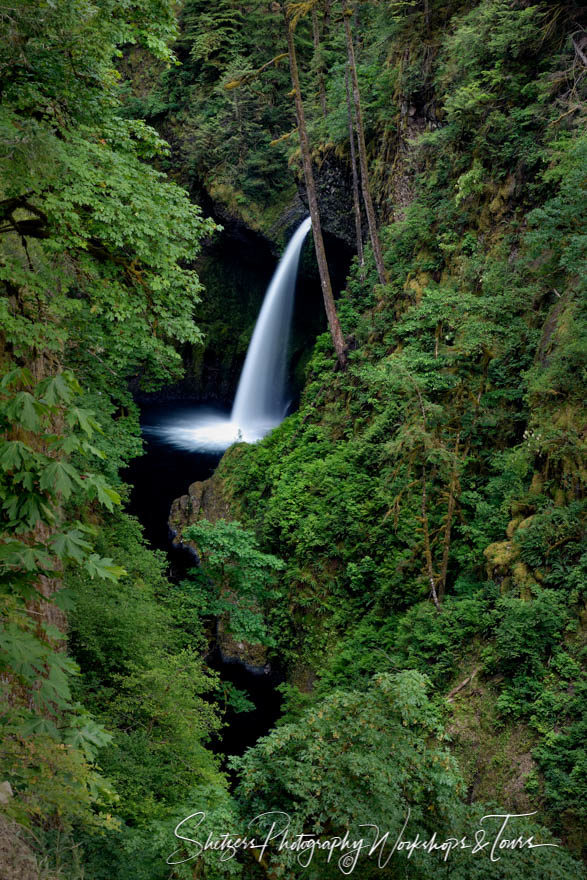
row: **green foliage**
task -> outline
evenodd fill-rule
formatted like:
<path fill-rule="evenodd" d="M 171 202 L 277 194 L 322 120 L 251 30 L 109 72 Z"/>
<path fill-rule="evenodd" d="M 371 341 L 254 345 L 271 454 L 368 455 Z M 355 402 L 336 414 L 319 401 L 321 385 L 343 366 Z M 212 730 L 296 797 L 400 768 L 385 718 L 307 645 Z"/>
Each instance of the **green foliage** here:
<path fill-rule="evenodd" d="M 285 143 L 270 144 L 294 128 L 293 104 L 283 100 L 290 86 L 286 62 L 269 64 L 260 77 L 253 74 L 286 48 L 282 18 L 261 2 L 250 3 L 245 12 L 234 0 L 222 0 L 211 9 L 203 0 L 190 0 L 183 5 L 180 19 L 181 35 L 175 48 L 182 67 L 173 67 L 165 75 L 154 104 L 134 106 L 139 115 L 152 110 L 173 116 L 173 129 L 182 146 L 182 173 L 197 185 L 203 180 L 208 190 L 224 199 L 253 226 L 258 226 L 261 211 L 289 190 Z M 242 80 L 244 84 L 238 88 L 231 87 Z"/>
<path fill-rule="evenodd" d="M 361 4 L 353 19 L 374 189 L 384 215 L 393 208 L 394 220 L 381 230 L 390 283 L 374 290 L 355 265 L 338 305 L 345 332 L 353 341 L 347 374 L 333 374 L 329 338 L 318 338 L 299 410 L 255 448 L 235 447 L 219 466 L 246 526 L 260 536 L 263 548 L 284 558 L 284 608 L 270 618 L 281 654 L 302 682 L 308 668 L 318 677 L 313 696 L 288 694 L 289 715 L 302 738 L 305 701 L 327 700 L 336 688 L 363 689 L 372 675 L 412 668 L 426 674 L 444 693 L 459 683 L 464 665 L 497 679 L 499 724 L 521 723 L 537 732 L 535 802 L 550 812 L 548 821 L 577 841 L 583 770 L 576 746 L 582 734 L 574 694 L 583 693 L 581 674 L 565 644 L 578 625 L 583 575 L 580 541 L 584 512 L 584 429 L 580 400 L 584 361 L 582 292 L 584 241 L 579 221 L 584 200 L 584 143 L 578 127 L 583 80 L 570 36 L 574 28 L 573 9 L 487 0 L 473 4 Z M 344 159 L 348 151 L 341 44 L 334 25 L 324 29 L 321 52 L 332 59 L 326 81 L 329 115 L 323 120 L 314 96 L 305 103 L 313 136 Z M 398 180 L 403 173 L 413 184 L 411 204 L 398 203 Z M 263 776 L 260 762 L 254 778 L 271 804 L 273 771 Z M 570 697 L 552 666 L 568 669 Z M 440 613 L 433 606 L 431 583 L 441 598 Z M 555 858 L 543 870 L 557 874 Z"/>
<path fill-rule="evenodd" d="M 278 834 L 264 855 L 276 876 L 325 878 L 347 873 L 353 864 L 362 877 L 392 876 L 429 877 L 431 870 L 458 878 L 506 877 L 563 878 L 566 872 L 581 874 L 580 865 L 561 850 L 541 850 L 538 858 L 516 851 L 502 852 L 496 863 L 467 851 L 426 853 L 416 850 L 409 855 L 392 845 L 398 840 L 427 840 L 434 831 L 438 840 L 475 839 L 475 829 L 488 826 L 485 817 L 495 810 L 484 805 L 466 806 L 461 798 L 465 788 L 444 740 L 440 714 L 427 695 L 427 679 L 415 671 L 377 675 L 360 691 L 336 690 L 304 712 L 294 722 L 283 724 L 232 764 L 242 775 L 236 794 L 245 816 L 255 816 L 263 840 L 274 821 L 278 830 L 288 827 L 288 841 L 303 833 L 323 839 L 341 838 L 347 830 L 350 840 L 365 841 L 362 853 L 347 851 L 345 861 L 337 849 L 331 859 L 328 850 L 315 850 L 311 859 L 299 858 L 300 853 L 279 845 L 282 839 Z M 532 833 L 539 842 L 554 842 L 545 829 L 518 818 L 516 832 L 527 838 Z M 389 841 L 370 853 L 373 843 L 389 832 Z"/>
<path fill-rule="evenodd" d="M 581 676 L 581 651 L 574 642 L 566 649 L 558 649 L 552 656 L 547 673 L 529 709 L 530 724 L 542 737 L 534 752 L 534 756 L 543 773 L 546 795 L 556 817 L 554 826 L 559 829 L 567 825 L 581 827 L 585 820 L 585 791 L 587 778 L 583 745 L 586 733 L 584 713 L 581 708 L 585 698 L 585 683 Z"/>
<path fill-rule="evenodd" d="M 460 782 L 454 763 L 442 742 L 439 716 L 428 699 L 426 679 L 414 671 L 394 675 L 380 674 L 362 691 L 335 691 L 314 707 L 304 712 L 296 722 L 283 725 L 262 740 L 241 759 L 232 759 L 232 766 L 239 770 L 242 780 L 237 794 L 252 817 L 266 810 L 284 811 L 290 817 L 292 836 L 303 831 L 324 836 L 340 834 L 347 829 L 360 838 L 360 825 L 375 821 L 382 829 L 401 827 L 409 805 L 414 821 L 423 829 L 443 823 L 448 806 L 459 789 Z M 311 878 L 336 876 L 339 870 L 336 863 L 324 864 L 324 854 L 319 854 L 312 863 L 307 873 Z M 271 863 L 281 873 L 295 864 L 296 853 L 270 853 Z M 272 768 L 271 777 L 265 772 L 268 763 Z"/>
<path fill-rule="evenodd" d="M 584 168 L 587 147 L 587 137 L 583 135 L 572 137 L 567 136 L 555 142 L 551 165 L 542 175 L 545 182 L 558 184 L 555 194 L 542 205 L 530 212 L 528 219 L 532 230 L 528 237 L 530 252 L 539 262 L 537 269 L 540 274 L 567 273 L 572 277 L 576 275 L 578 284 L 584 283 L 585 274 L 585 236 L 576 221 L 585 197 L 585 181 L 580 169 Z"/>
<path fill-rule="evenodd" d="M 400 619 L 394 644 L 403 664 L 414 667 L 426 672 L 441 686 L 457 667 L 459 661 L 463 659 L 463 651 L 469 651 L 476 638 L 487 631 L 488 623 L 485 612 L 486 604 L 480 595 L 473 598 L 447 598 L 443 608 L 443 613 L 439 615 L 430 604 L 421 604 L 413 607 Z"/>
<path fill-rule="evenodd" d="M 2 771 L 11 782 L 19 800 L 9 803 L 9 813 L 23 823 L 41 819 L 45 826 L 63 814 L 63 829 L 69 830 L 74 819 L 93 825 L 99 821 L 91 807 L 110 802 L 112 793 L 93 767 L 99 749 L 112 738 L 72 696 L 71 683 L 80 667 L 62 650 L 63 634 L 50 620 L 58 614 L 59 592 L 47 593 L 47 578 L 54 577 L 65 563 L 81 565 L 89 577 L 117 581 L 126 571 L 96 551 L 90 539 L 92 530 L 71 518 L 72 510 L 102 506 L 112 510 L 121 500 L 100 475 L 71 465 L 72 452 L 85 467 L 97 452 L 92 445 L 94 432 L 99 428 L 91 413 L 74 405 L 80 386 L 69 370 L 35 384 L 29 370 L 16 368 L 3 376 L 0 403 L 0 421 L 4 435 L 0 443 L 0 493 L 7 516 L 2 545 L 0 584 L 5 609 L 0 631 L 0 662 L 6 695 L 11 691 L 10 709 L 2 716 Z M 29 613 L 42 599 L 52 610 L 39 619 Z M 55 430 L 60 423 L 66 433 Z M 106 825 L 113 825 L 106 814 Z"/>
<path fill-rule="evenodd" d="M 96 878 L 122 876 L 134 866 L 135 876 L 165 878 L 165 859 L 172 850 L 174 825 L 208 799 L 217 806 L 228 803 L 225 783 L 216 761 L 205 745 L 211 735 L 220 729 L 218 710 L 211 698 L 220 691 L 216 676 L 206 668 L 201 658 L 205 635 L 190 595 L 166 581 L 164 557 L 144 547 L 139 523 L 127 516 L 115 513 L 100 530 L 99 541 L 102 551 L 123 553 L 127 572 L 116 586 L 108 584 L 98 593 L 91 580 L 78 570 L 69 574 L 66 583 L 77 601 L 70 615 L 70 647 L 83 672 L 76 685 L 79 698 L 111 732 L 111 742 L 100 751 L 100 766 L 118 793 L 115 814 L 120 828 L 103 839 L 94 839 L 82 825 L 78 832 L 82 836 L 87 863 Z"/>
<path fill-rule="evenodd" d="M 497 725 L 522 727 L 534 737 L 527 792 L 551 826 L 577 850 L 585 800 L 581 606 L 585 569 L 581 546 L 584 488 L 584 423 L 582 419 L 584 238 L 579 221 L 583 211 L 585 139 L 579 132 L 583 75 L 575 5 L 501 1 L 360 3 L 352 19 L 374 198 L 380 208 L 388 282 L 373 289 L 371 255 L 363 272 L 356 264 L 337 308 L 351 345 L 348 371 L 333 373 L 330 339 L 318 338 L 298 411 L 260 444 L 235 446 L 219 466 L 243 522 L 198 523 L 184 536 L 197 545 L 203 564 L 180 587 L 167 584 L 162 559 L 143 548 L 137 524 L 116 512 L 125 491 L 117 472 L 140 447 L 137 412 L 128 387 L 152 388 L 181 374 L 179 347 L 197 344 L 200 283 L 192 263 L 213 225 L 161 171 L 166 168 L 256 229 L 268 231 L 293 194 L 299 159 L 287 66 L 275 58 L 285 46 L 282 13 L 264 3 L 183 3 L 177 31 L 171 2 L 21 3 L 0 15 L 8 35 L 0 50 L 0 270 L 3 373 L 0 395 L 0 496 L 8 527 L 0 545 L 6 618 L 1 634 L 0 660 L 8 710 L 2 717 L 2 775 L 14 786 L 8 814 L 33 829 L 48 848 L 60 835 L 84 845 L 88 871 L 97 880 L 166 878 L 174 824 L 197 809 L 205 809 L 212 827 L 232 827 L 266 809 L 288 810 L 297 829 L 330 834 L 366 821 L 399 831 L 408 806 L 421 830 L 466 835 L 489 807 L 463 804 L 464 787 L 445 740 L 441 695 L 459 685 L 464 668 L 493 681 Z M 271 645 L 290 670 L 286 719 L 233 766 L 239 774 L 236 803 L 206 744 L 220 730 L 219 708 L 250 709 L 242 693 L 219 685 L 200 659 L 205 643 L 201 620 L 223 616 L 234 636 Z M 344 42 L 336 5 L 300 4 L 296 43 L 316 167 L 325 157 L 344 164 L 349 152 L 344 83 Z M 445 872 L 456 880 L 483 877 L 564 880 L 581 872 L 564 851 L 549 848 L 492 864 L 456 854 L 450 866 L 396 853 L 391 872 L 418 878 Z M 253 319 L 245 283 L 224 297 L 227 275 L 208 270 L 215 300 L 202 314 L 219 350 L 227 348 L 226 314 Z M 154 54 L 163 71 L 155 90 L 122 88 L 116 62 L 135 43 Z M 201 867 L 204 877 L 255 876 L 262 868 L 237 859 L 222 866 L 213 853 Z M 291 854 L 270 858 L 269 870 L 295 877 Z M 302 876 L 338 876 L 337 865 L 315 862 Z M 141 115 L 168 133 L 176 150 L 168 148 Z M 64 609 L 69 612 L 69 654 L 63 650 Z M 524 822 L 524 830 L 551 842 L 544 830 Z M 361 876 L 378 876 L 378 867 L 363 863 Z M 316 680 L 311 695 L 294 686 Z M 193 876 L 189 862 L 175 875 Z"/>
<path fill-rule="evenodd" d="M 544 58 L 552 59 L 543 51 L 549 28 L 548 14 L 539 4 L 521 7 L 504 0 L 485 0 L 463 15 L 453 33 L 445 37 L 437 79 L 439 89 L 444 91 L 443 109 L 447 125 L 430 136 L 425 136 L 428 143 L 458 146 L 459 150 L 450 150 L 450 161 L 462 169 L 457 188 L 457 204 L 476 190 L 470 188 L 473 181 L 480 181 L 484 164 L 491 169 L 495 180 L 509 171 L 521 176 L 541 160 L 538 132 L 544 132 L 548 94 L 545 82 L 539 79 L 545 68 Z M 463 165 L 469 155 L 473 160 L 470 170 L 466 171 Z M 467 178 L 469 190 L 463 189 Z"/>
<path fill-rule="evenodd" d="M 183 538 L 195 543 L 201 562 L 200 567 L 191 571 L 192 581 L 184 586 L 196 600 L 202 614 L 218 617 L 226 617 L 230 631 L 235 638 L 253 643 L 272 644 L 273 640 L 268 635 L 261 610 L 269 601 L 279 598 L 281 593 L 275 589 L 275 574 L 285 567 L 279 558 L 260 552 L 255 535 L 246 530 L 238 523 L 221 520 L 213 524 L 206 520 L 202 520 L 184 530 Z"/>
<path fill-rule="evenodd" d="M 6 183 L 0 197 L 2 252 L 0 275 L 6 294 L 19 290 L 16 303 L 2 297 L 3 324 L 15 358 L 31 352 L 58 351 L 68 341 L 71 354 L 69 362 L 82 382 L 94 372 L 96 359 L 122 387 L 126 379 L 140 372 L 145 385 L 178 373 L 179 358 L 170 341 L 197 341 L 200 337 L 192 319 L 201 287 L 194 270 L 185 266 L 197 253 L 200 239 L 215 228 L 176 186 L 144 161 L 162 155 L 167 148 L 154 131 L 138 121 L 125 120 L 121 115 L 120 94 L 113 65 L 119 41 L 143 40 L 163 55 L 162 35 L 174 33 L 174 18 L 170 4 L 137 3 L 127 17 L 119 4 L 103 2 L 88 16 L 82 6 L 45 6 L 39 17 L 33 4 L 22 4 L 10 22 L 11 38 L 4 47 L 3 69 L 13 71 L 6 79 L 0 133 L 0 163 Z M 28 421 L 35 417 L 28 406 Z"/>
<path fill-rule="evenodd" d="M 540 590 L 533 601 L 529 602 L 513 597 L 501 598 L 496 604 L 496 614 L 500 621 L 496 629 L 495 644 L 495 662 L 498 668 L 506 669 L 510 674 L 515 673 L 513 679 L 515 684 L 516 674 L 523 678 L 531 677 L 537 665 L 548 658 L 554 647 L 559 641 L 566 622 L 566 614 L 563 597 L 550 590 Z"/>
<path fill-rule="evenodd" d="M 121 823 L 111 817 L 116 796 L 97 764 L 98 756 L 118 749 L 115 714 L 108 717 L 99 702 L 81 691 L 80 666 L 64 649 L 65 611 L 86 589 L 98 598 L 100 612 L 116 606 L 119 587 L 128 578 L 123 541 L 105 546 L 97 524 L 121 504 L 119 470 L 139 450 L 137 417 L 127 386 L 133 378 L 149 388 L 181 373 L 181 360 L 174 345 L 202 338 L 192 318 L 202 288 L 192 265 L 202 238 L 215 229 L 181 190 L 153 166 L 168 151 L 164 142 L 143 121 L 124 119 L 118 62 L 122 45 L 139 44 L 166 64 L 174 59 L 167 46 L 176 34 L 175 9 L 167 0 L 139 0 L 128 5 L 108 0 L 92 3 L 25 3 L 0 11 L 0 28 L 4 36 L 0 50 L 0 321 L 2 326 L 0 404 L 0 502 L 5 519 L 0 547 L 3 618 L 0 628 L 3 693 L 1 773 L 15 793 L 5 806 L 9 816 L 28 827 L 49 865 L 56 867 L 65 852 L 77 852 L 75 835 L 97 831 L 116 836 Z M 195 694 L 207 690 L 207 677 L 186 636 L 185 643 L 149 664 L 147 650 L 126 672 L 128 706 L 140 728 L 158 720 L 166 731 L 153 738 L 159 748 L 169 735 L 175 761 L 183 748 L 208 782 L 222 789 L 222 781 L 201 741 L 216 724 L 213 709 Z M 143 689 L 152 689 L 152 703 L 139 711 Z M 171 674 L 175 689 L 166 688 Z"/>

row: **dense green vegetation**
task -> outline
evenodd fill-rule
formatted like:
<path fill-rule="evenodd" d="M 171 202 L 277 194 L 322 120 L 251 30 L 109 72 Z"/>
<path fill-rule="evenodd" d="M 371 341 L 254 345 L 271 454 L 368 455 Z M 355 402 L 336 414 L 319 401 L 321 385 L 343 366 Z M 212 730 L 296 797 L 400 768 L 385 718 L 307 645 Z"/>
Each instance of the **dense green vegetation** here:
<path fill-rule="evenodd" d="M 202 698 L 215 684 L 200 659 L 201 628 L 191 620 L 189 604 L 162 605 L 167 588 L 160 561 L 142 546 L 139 527 L 116 511 L 125 492 L 117 472 L 140 448 L 137 412 L 127 388 L 136 376 L 148 388 L 179 376 L 182 366 L 176 345 L 201 338 L 193 318 L 201 287 L 192 266 L 202 239 L 214 229 L 182 190 L 153 168 L 152 161 L 167 149 L 154 130 L 122 116 L 116 61 L 119 45 L 138 42 L 164 61 L 170 57 L 168 44 L 175 34 L 175 16 L 169 3 L 22 3 L 0 10 L 2 32 L 0 144 L 0 283 L 2 287 L 1 490 L 5 529 L 1 547 L 4 618 L 1 633 L 2 692 L 2 780 L 9 784 L 2 835 L 2 862 L 11 865 L 23 843 L 32 844 L 40 870 L 81 876 L 80 836 L 94 835 L 87 849 L 101 854 L 91 872 L 106 877 L 134 861 L 131 851 L 139 830 L 183 806 L 194 788 L 210 794 L 225 788 L 215 760 L 202 744 L 220 723 L 214 705 Z M 31 852 L 10 876 L 35 876 Z M 63 649 L 67 623 L 73 630 L 68 654 Z"/>
<path fill-rule="evenodd" d="M 260 444 L 229 449 L 217 471 L 235 521 L 195 522 L 183 535 L 197 545 L 203 566 L 180 585 L 167 581 L 164 556 L 145 547 L 139 523 L 122 511 L 128 492 L 118 473 L 141 450 L 138 415 L 129 387 L 154 390 L 180 378 L 184 360 L 201 358 L 200 315 L 217 352 L 250 321 L 250 305 L 222 289 L 233 270 L 214 270 L 212 250 L 202 263 L 211 282 L 204 311 L 196 261 L 203 241 L 215 228 L 174 179 L 247 226 L 270 236 L 301 185 L 300 155 L 280 4 L 188 1 L 24 0 L 1 9 L 0 88 L 1 500 L 3 510 L 1 664 L 0 853 L 8 878 L 120 880 L 177 877 L 337 877 L 341 867 L 319 852 L 305 868 L 287 848 L 221 861 L 213 850 L 196 863 L 172 835 L 176 824 L 201 809 L 207 832 L 240 831 L 263 811 L 287 811 L 293 830 L 331 838 L 373 822 L 395 839 L 409 810 L 411 836 L 470 837 L 488 812 L 533 813 L 515 831 L 563 847 L 507 852 L 496 862 L 470 852 L 394 854 L 385 868 L 361 855 L 354 876 L 559 879 L 580 877 L 587 788 L 585 759 L 584 438 L 585 160 L 583 96 L 586 46 L 580 4 L 487 0 L 360 2 L 350 9 L 373 195 L 387 278 L 382 285 L 368 243 L 364 268 L 356 261 L 336 306 L 348 348 L 348 368 L 337 368 L 329 334 L 316 340 L 299 409 Z M 302 90 L 317 181 L 324 166 L 350 173 L 342 3 L 291 2 Z M 247 696 L 223 685 L 205 663 L 212 618 L 222 615 L 235 638 L 262 643 L 287 673 L 282 721 L 243 756 L 230 760 L 231 784 L 209 745 L 227 705 L 246 711 Z"/>

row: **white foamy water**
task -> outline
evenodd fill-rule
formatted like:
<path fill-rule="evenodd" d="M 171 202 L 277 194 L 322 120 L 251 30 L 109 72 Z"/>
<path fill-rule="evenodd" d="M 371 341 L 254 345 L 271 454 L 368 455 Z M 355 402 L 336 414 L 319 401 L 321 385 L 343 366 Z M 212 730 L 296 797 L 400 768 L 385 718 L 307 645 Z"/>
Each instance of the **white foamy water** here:
<path fill-rule="evenodd" d="M 280 422 L 260 424 L 245 431 L 230 418 L 213 414 L 207 415 L 199 414 L 195 420 L 181 422 L 173 421 L 165 425 L 143 426 L 143 432 L 157 437 L 170 445 L 183 449 L 198 452 L 213 452 L 222 451 L 235 442 L 243 442 L 253 443 L 260 439 Z"/>
<path fill-rule="evenodd" d="M 309 216 L 294 233 L 269 284 L 247 353 L 230 418 L 201 413 L 195 421 L 180 421 L 144 428 L 145 432 L 156 435 L 171 445 L 193 451 L 222 451 L 236 441 L 255 443 L 283 421 L 287 407 L 285 399 L 286 375 L 286 360 L 299 259 L 304 240 L 312 225 Z"/>

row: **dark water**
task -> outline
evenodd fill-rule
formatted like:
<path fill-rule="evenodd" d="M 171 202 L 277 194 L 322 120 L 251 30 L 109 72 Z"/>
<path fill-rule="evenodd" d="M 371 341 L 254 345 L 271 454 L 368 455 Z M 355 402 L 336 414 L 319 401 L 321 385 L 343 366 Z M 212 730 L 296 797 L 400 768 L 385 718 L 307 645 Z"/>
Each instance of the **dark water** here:
<path fill-rule="evenodd" d="M 167 522 L 172 501 L 187 492 L 190 483 L 209 478 L 217 465 L 222 453 L 188 451 L 173 445 L 153 430 L 192 419 L 196 425 L 199 418 L 209 418 L 212 408 L 195 403 L 171 401 L 166 403 L 146 404 L 141 407 L 141 422 L 145 444 L 145 455 L 134 460 L 122 477 L 132 488 L 129 512 L 138 517 L 145 530 L 145 536 L 151 547 L 165 551 L 170 561 L 169 575 L 171 580 L 179 581 L 194 564 L 193 558 L 185 551 L 173 549 Z M 245 692 L 255 705 L 255 710 L 247 713 L 226 713 L 227 726 L 212 747 L 225 754 L 241 754 L 261 736 L 268 732 L 279 716 L 281 703 L 280 694 L 274 689 L 284 678 L 276 668 L 268 674 L 250 671 L 239 663 L 224 661 L 215 647 L 205 660 L 209 666 L 220 673 L 223 681 L 229 682 Z M 225 410 L 215 409 L 218 415 L 229 415 Z"/>
<path fill-rule="evenodd" d="M 207 659 L 208 665 L 219 672 L 223 682 L 229 682 L 246 693 L 255 706 L 254 711 L 243 713 L 227 712 L 225 720 L 227 724 L 216 742 L 212 743 L 213 749 L 228 755 L 240 755 L 257 741 L 261 736 L 266 735 L 275 724 L 281 712 L 281 694 L 275 689 L 285 678 L 279 669 L 272 669 L 269 674 L 261 672 L 252 673 L 241 663 L 224 661 L 216 648 Z"/>
<path fill-rule="evenodd" d="M 141 424 L 145 446 L 145 455 L 134 460 L 123 475 L 124 480 L 133 486 L 130 503 L 130 512 L 137 516 L 145 528 L 145 535 L 152 547 L 166 551 L 170 549 L 169 531 L 167 523 L 172 500 L 187 493 L 188 487 L 193 481 L 209 479 L 220 460 L 222 452 L 194 452 L 179 448 L 171 444 L 152 430 L 174 424 L 178 421 L 191 420 L 197 423 L 199 417 L 210 413 L 211 409 L 196 403 L 171 401 L 161 403 L 145 404 L 141 406 Z M 215 411 L 222 415 L 229 415 L 226 411 L 219 408 Z"/>

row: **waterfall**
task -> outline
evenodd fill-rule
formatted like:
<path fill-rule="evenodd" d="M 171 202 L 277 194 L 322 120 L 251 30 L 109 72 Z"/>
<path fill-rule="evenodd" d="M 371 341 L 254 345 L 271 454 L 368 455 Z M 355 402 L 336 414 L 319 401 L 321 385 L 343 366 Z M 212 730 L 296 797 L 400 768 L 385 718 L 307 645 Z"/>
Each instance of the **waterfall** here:
<path fill-rule="evenodd" d="M 144 433 L 157 435 L 174 446 L 195 451 L 221 451 L 238 440 L 254 442 L 264 436 L 281 422 L 285 416 L 286 360 L 299 259 L 304 240 L 311 227 L 311 220 L 308 216 L 294 233 L 278 265 L 267 290 L 254 330 L 240 378 L 230 418 L 210 413 L 199 413 L 195 421 L 187 420 L 144 427 Z"/>
<path fill-rule="evenodd" d="M 265 432 L 279 423 L 284 416 L 285 402 L 286 359 L 299 258 L 305 238 L 312 226 L 309 216 L 297 229 L 290 241 L 269 284 L 247 353 L 240 379 L 231 415 L 231 421 L 239 426 L 244 435 Z"/>

